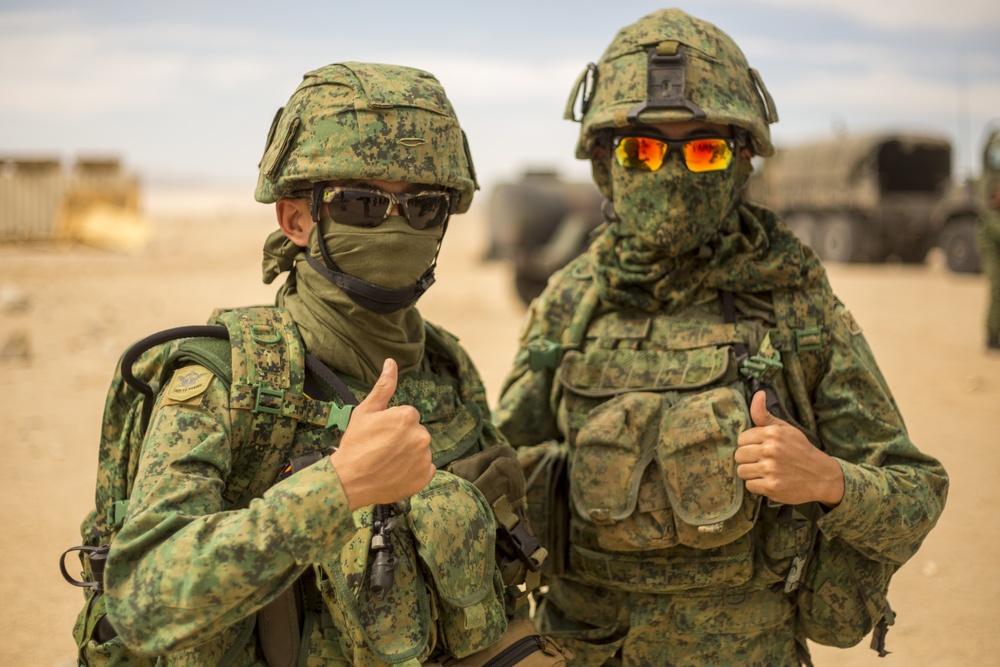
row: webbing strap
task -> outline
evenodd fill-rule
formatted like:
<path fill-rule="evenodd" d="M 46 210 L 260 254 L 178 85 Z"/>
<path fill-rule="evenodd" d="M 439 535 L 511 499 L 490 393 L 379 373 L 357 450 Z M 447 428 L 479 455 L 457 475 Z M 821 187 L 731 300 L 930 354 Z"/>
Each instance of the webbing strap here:
<path fill-rule="evenodd" d="M 600 297 L 596 284 L 591 282 L 574 310 L 572 319 L 569 324 L 562 332 L 557 343 L 552 332 L 542 329 L 540 338 L 531 341 L 527 346 L 529 367 L 533 371 L 538 371 L 544 368 L 557 368 L 565 351 L 578 348 L 584 339 L 592 317 L 600 302 Z"/>
<path fill-rule="evenodd" d="M 325 428 L 334 427 L 343 431 L 352 409 L 352 405 L 340 406 L 334 403 L 317 400 L 300 393 L 289 390 L 271 390 L 260 385 L 243 383 L 238 385 L 234 383 L 231 389 L 230 409 L 266 413 Z"/>
<path fill-rule="evenodd" d="M 265 406 L 272 408 L 277 397 L 291 395 L 302 394 L 305 374 L 304 363 L 305 351 L 289 313 L 282 309 L 270 307 L 250 307 L 216 313 L 212 319 L 228 327 L 232 350 L 231 411 L 232 439 L 238 446 L 234 448 L 233 470 L 227 481 L 224 496 L 228 502 L 238 505 L 260 495 L 273 484 L 275 476 L 289 456 L 294 436 L 296 419 L 274 410 L 250 410 L 239 407 L 251 397 L 247 387 L 254 386 L 252 397 L 255 406 L 259 406 L 262 392 Z"/>

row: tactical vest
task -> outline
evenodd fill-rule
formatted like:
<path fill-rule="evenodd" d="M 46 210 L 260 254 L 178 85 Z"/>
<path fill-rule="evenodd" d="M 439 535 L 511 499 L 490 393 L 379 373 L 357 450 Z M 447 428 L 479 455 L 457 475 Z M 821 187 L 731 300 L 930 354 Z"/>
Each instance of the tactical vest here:
<path fill-rule="evenodd" d="M 282 613 L 302 624 L 273 623 L 275 629 L 290 635 L 276 652 L 296 664 L 337 662 L 346 658 L 354 664 L 417 663 L 437 655 L 465 656 L 494 644 L 507 628 L 507 607 L 521 597 L 516 584 L 524 582 L 524 570 L 512 567 L 500 555 L 497 526 L 505 537 L 525 529 L 509 505 L 518 499 L 502 495 L 488 500 L 474 483 L 444 470 L 452 463 L 504 442 L 485 417 L 486 399 L 480 376 L 453 336 L 427 323 L 425 356 L 420 369 L 401 376 L 390 405 L 413 404 L 431 435 L 432 460 L 439 470 L 431 484 L 398 509 L 388 534 L 394 568 L 391 584 L 381 598 L 373 594 L 368 578 L 378 516 L 368 507 L 353 515 L 359 531 L 341 553 L 310 569 L 293 595 L 281 595 Z M 88 545 L 67 551 L 85 551 L 83 580 L 75 581 L 62 566 L 66 579 L 85 588 L 89 599 L 74 630 L 86 664 L 147 664 L 151 660 L 132 655 L 116 636 L 101 638 L 97 627 L 104 617 L 101 577 L 90 565 L 93 553 L 105 554 L 124 517 L 152 400 L 175 368 L 193 361 L 230 385 L 230 417 L 233 427 L 234 471 L 226 485 L 226 500 L 233 509 L 243 507 L 273 484 L 278 474 L 289 474 L 333 451 L 345 427 L 353 400 L 362 400 L 369 389 L 347 380 L 350 388 L 320 365 L 310 364 L 288 312 L 271 307 L 215 312 L 210 322 L 227 324 L 216 339 L 175 340 L 174 332 L 152 337 L 138 364 L 152 380 L 145 400 L 118 378 L 108 398 L 96 508 L 81 528 Z M 223 632 L 219 639 L 171 657 L 171 664 L 210 659 L 216 664 L 236 664 L 254 652 L 253 639 L 265 626 L 258 614 Z M 216 335 L 211 327 L 198 327 L 185 335 Z M 131 377 L 134 360 L 127 353 L 122 373 Z M 262 616 L 276 615 L 280 610 L 270 606 Z M 123 433 L 123 423 L 136 430 Z"/>
<path fill-rule="evenodd" d="M 752 425 L 748 407 L 755 388 L 768 388 L 777 398 L 782 416 L 809 433 L 816 429 L 808 395 L 820 376 L 825 333 L 817 322 L 815 305 L 800 293 L 776 292 L 769 295 L 735 295 L 728 317 L 718 300 L 693 306 L 674 316 L 600 308 L 595 287 L 586 280 L 570 281 L 570 288 L 581 293 L 567 303 L 580 303 L 569 325 L 558 336 L 543 322 L 538 340 L 528 341 L 529 361 L 536 369 L 548 364 L 555 368 L 550 407 L 566 440 L 568 527 L 560 537 L 557 525 L 541 531 L 552 541 L 549 572 L 573 577 L 589 584 L 625 591 L 662 594 L 747 587 L 762 588 L 784 581 L 786 591 L 794 590 L 811 547 L 814 523 L 809 520 L 810 508 L 777 505 L 747 491 L 735 471 L 734 455 L 738 435 Z M 548 508 L 543 516 L 558 516 L 558 509 Z"/>

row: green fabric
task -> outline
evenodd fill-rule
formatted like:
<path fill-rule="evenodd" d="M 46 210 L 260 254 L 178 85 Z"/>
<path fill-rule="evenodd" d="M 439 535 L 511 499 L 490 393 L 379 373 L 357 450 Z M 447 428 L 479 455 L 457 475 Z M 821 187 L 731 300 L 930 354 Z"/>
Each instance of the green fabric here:
<path fill-rule="evenodd" d="M 417 369 L 424 352 L 424 322 L 418 310 L 412 306 L 387 314 L 376 314 L 356 304 L 348 295 L 317 272 L 305 262 L 304 250 L 287 239 L 279 230 L 269 237 L 264 246 L 263 277 L 266 284 L 287 269 L 293 273 L 277 294 L 276 304 L 289 310 L 297 324 L 307 349 L 337 373 L 360 380 L 366 384 L 374 384 L 380 374 L 385 358 L 394 358 L 402 373 Z M 328 252 L 342 271 L 379 286 L 398 287 L 413 284 L 433 262 L 442 229 L 414 230 L 400 216 L 392 216 L 376 228 L 359 228 L 333 224 L 325 232 L 324 237 Z M 318 225 L 310 234 L 309 243 L 312 256 L 322 262 L 318 241 Z"/>
<path fill-rule="evenodd" d="M 668 257 L 677 257 L 697 249 L 723 230 L 738 200 L 739 188 L 746 180 L 751 170 L 750 160 L 738 157 L 729 168 L 715 172 L 691 173 L 686 167 L 680 150 L 670 149 L 661 168 L 654 172 L 625 168 L 612 159 L 611 169 L 614 205 L 622 234 L 636 237 L 636 241 Z"/>
<path fill-rule="evenodd" d="M 589 257 L 602 301 L 618 306 L 652 312 L 676 312 L 693 303 L 698 295 L 719 290 L 755 292 L 820 285 L 824 275 L 820 261 L 811 250 L 801 244 L 791 231 L 769 210 L 744 202 L 728 218 L 723 233 L 711 242 L 712 257 L 701 258 L 696 251 L 674 259 L 666 251 L 650 246 L 639 238 L 624 231 L 622 222 L 611 224 L 592 242 Z"/>

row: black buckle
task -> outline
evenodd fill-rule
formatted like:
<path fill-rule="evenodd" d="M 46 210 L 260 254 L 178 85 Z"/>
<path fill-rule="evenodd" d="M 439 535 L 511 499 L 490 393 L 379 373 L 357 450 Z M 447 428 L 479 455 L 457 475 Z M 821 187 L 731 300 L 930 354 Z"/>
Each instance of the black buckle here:
<path fill-rule="evenodd" d="M 525 563 L 529 570 L 535 572 L 540 569 L 541 564 L 532 559 L 531 555 L 535 553 L 541 546 L 540 542 L 527 528 L 523 520 L 519 520 L 513 529 L 509 529 L 502 525 L 499 527 L 501 532 L 509 541 L 513 547 L 516 555 L 521 561 Z"/>

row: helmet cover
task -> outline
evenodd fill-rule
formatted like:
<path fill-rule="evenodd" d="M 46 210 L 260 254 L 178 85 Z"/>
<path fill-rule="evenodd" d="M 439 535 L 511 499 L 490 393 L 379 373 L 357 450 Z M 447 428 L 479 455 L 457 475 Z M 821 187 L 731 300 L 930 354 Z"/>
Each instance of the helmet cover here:
<path fill-rule="evenodd" d="M 337 180 L 379 180 L 411 182 L 445 187 L 457 191 L 456 214 L 467 211 L 478 186 L 466 137 L 441 84 L 428 72 L 398 65 L 349 62 L 332 64 L 307 73 L 285 106 L 279 109 L 272 123 L 261 162 L 255 200 L 268 204 L 307 184 Z"/>
<path fill-rule="evenodd" d="M 619 31 L 595 66 L 591 65 L 579 78 L 567 104 L 566 117 L 576 121 L 574 107 L 582 87 L 583 91 L 581 128 L 576 154 L 579 159 L 590 159 L 597 139 L 603 131 L 643 123 L 675 122 L 697 120 L 742 128 L 749 134 L 751 150 L 757 155 L 770 156 L 774 152 L 768 125 L 778 120 L 773 102 L 756 70 L 750 68 L 744 55 L 733 39 L 711 23 L 693 17 L 678 9 L 663 9 L 648 15 Z"/>

